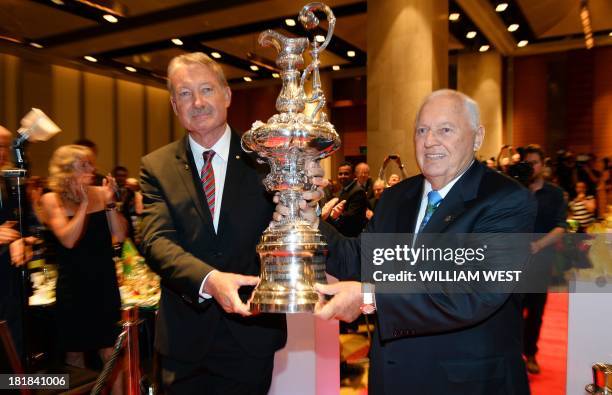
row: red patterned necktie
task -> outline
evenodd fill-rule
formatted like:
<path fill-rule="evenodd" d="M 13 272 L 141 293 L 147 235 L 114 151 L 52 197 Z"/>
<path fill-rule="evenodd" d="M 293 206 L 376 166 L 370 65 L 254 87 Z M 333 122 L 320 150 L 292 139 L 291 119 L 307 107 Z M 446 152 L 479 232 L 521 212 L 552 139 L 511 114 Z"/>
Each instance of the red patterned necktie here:
<path fill-rule="evenodd" d="M 209 150 L 203 152 L 204 165 L 203 165 L 200 176 L 201 178 L 202 186 L 211 214 L 212 218 L 214 218 L 215 202 L 215 180 L 214 173 L 212 165 L 212 160 L 216 152 Z"/>

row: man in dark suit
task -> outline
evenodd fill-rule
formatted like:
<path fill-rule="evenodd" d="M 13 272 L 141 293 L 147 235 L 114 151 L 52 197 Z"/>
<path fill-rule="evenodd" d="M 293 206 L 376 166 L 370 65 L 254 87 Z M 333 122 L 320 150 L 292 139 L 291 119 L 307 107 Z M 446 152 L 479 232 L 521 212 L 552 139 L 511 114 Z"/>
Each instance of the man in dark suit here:
<path fill-rule="evenodd" d="M 267 171 L 241 149 L 240 138 L 226 123 L 227 108 L 231 99 L 231 93 L 220 66 L 202 52 L 175 57 L 168 66 L 169 87 L 173 109 L 188 133 L 185 137 L 146 156 L 142 159 L 141 182 L 144 204 L 142 249 L 151 268 L 161 276 L 162 293 L 157 321 L 155 345 L 162 356 L 162 377 L 166 394 L 266 394 L 271 383 L 274 355 L 286 343 L 286 321 L 284 315 L 261 315 L 251 318 L 247 301 L 253 286 L 257 284 L 260 265 L 255 249 L 260 236 L 270 221 L 273 209 L 272 199 L 260 182 Z"/>
<path fill-rule="evenodd" d="M 344 209 L 341 215 L 335 219 L 332 215 L 326 220 L 337 229 L 342 235 L 350 237 L 358 236 L 363 230 L 367 221 L 366 214 L 368 203 L 365 191 L 362 189 L 354 175 L 352 164 L 345 162 L 338 167 L 338 182 L 342 187 L 337 196 L 340 202 L 345 201 Z"/>
<path fill-rule="evenodd" d="M 338 283 L 316 286 L 322 293 L 335 296 L 325 305 L 319 308 L 317 314 L 320 318 L 352 321 L 362 313 L 377 311 L 376 333 L 372 340 L 369 388 L 370 394 L 528 394 L 529 390 L 521 349 L 521 307 L 519 294 L 463 293 L 443 293 L 439 290 L 427 293 L 395 294 L 362 292 L 362 283 L 355 281 L 342 281 Z M 481 147 L 485 129 L 480 125 L 478 106 L 473 100 L 454 90 L 441 90 L 428 95 L 418 114 L 414 138 L 417 161 L 422 173 L 386 190 L 377 206 L 376 211 L 365 232 L 370 233 L 442 233 L 516 233 L 531 232 L 535 216 L 536 206 L 528 191 L 513 180 L 488 169 L 474 159 L 474 152 Z M 360 280 L 360 239 L 344 238 L 321 221 L 320 229 L 329 242 L 328 272 L 342 279 Z M 523 250 L 504 255 L 506 260 L 519 261 L 528 256 L 528 243 Z M 317 223 L 310 209 L 304 215 Z"/>

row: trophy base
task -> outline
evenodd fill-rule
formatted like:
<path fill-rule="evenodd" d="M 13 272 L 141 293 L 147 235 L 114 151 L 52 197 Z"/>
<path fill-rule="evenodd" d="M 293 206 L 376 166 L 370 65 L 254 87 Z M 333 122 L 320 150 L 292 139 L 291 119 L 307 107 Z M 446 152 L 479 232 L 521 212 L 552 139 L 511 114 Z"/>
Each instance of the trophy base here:
<path fill-rule="evenodd" d="M 258 292 L 256 289 L 253 299 L 250 304 L 250 311 L 254 313 L 313 313 L 315 309 L 315 305 L 319 300 L 319 295 L 315 292 L 284 293 L 282 292 Z"/>

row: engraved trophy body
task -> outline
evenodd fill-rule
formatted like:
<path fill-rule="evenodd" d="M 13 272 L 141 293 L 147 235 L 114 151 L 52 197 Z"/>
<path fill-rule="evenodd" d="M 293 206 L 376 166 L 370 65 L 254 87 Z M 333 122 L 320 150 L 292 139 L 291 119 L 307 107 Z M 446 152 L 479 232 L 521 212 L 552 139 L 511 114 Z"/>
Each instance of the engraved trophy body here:
<path fill-rule="evenodd" d="M 325 41 L 320 45 L 315 41 L 311 42 L 306 38 L 289 38 L 269 29 L 259 35 L 259 44 L 263 46 L 273 46 L 278 52 L 276 63 L 281 70 L 282 88 L 276 102 L 277 113 L 265 123 L 257 120 L 242 138 L 243 148 L 248 151 L 254 151 L 269 163 L 271 170 L 264 181 L 265 187 L 271 191 L 278 191 L 281 203 L 289 208 L 290 214 L 281 222 L 265 229 L 257 248 L 261 263 L 261 280 L 254 293 L 251 303 L 251 310 L 256 312 L 285 313 L 312 312 L 319 297 L 313 286 L 315 282 L 325 282 L 325 261 L 327 253 L 327 245 L 321 234 L 300 217 L 298 205 L 304 191 L 312 188 L 307 175 L 306 166 L 308 162 L 321 159 L 330 155 L 340 147 L 340 139 L 332 124 L 328 122 L 326 114 L 321 110 L 325 103 L 325 97 L 321 88 L 319 70 L 319 54 L 328 44 L 332 36 L 335 22 L 331 9 L 322 3 L 310 3 L 301 10 L 299 20 L 306 29 L 313 29 L 320 23 L 313 12 L 320 11 L 325 13 L 329 23 L 328 33 Z M 304 64 L 303 53 L 310 45 L 312 62 L 300 73 L 300 69 Z M 306 95 L 304 85 L 308 77 L 311 77 L 311 95 Z M 307 103 L 315 104 L 314 110 L 308 114 L 305 110 Z"/>

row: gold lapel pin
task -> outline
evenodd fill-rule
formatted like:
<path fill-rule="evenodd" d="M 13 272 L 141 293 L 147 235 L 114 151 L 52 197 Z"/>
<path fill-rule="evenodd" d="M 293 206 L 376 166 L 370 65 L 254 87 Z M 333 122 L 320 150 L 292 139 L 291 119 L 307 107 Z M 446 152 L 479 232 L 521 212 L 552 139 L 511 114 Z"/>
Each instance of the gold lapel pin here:
<path fill-rule="evenodd" d="M 240 159 L 240 155 L 236 155 L 235 158 L 236 159 Z"/>

